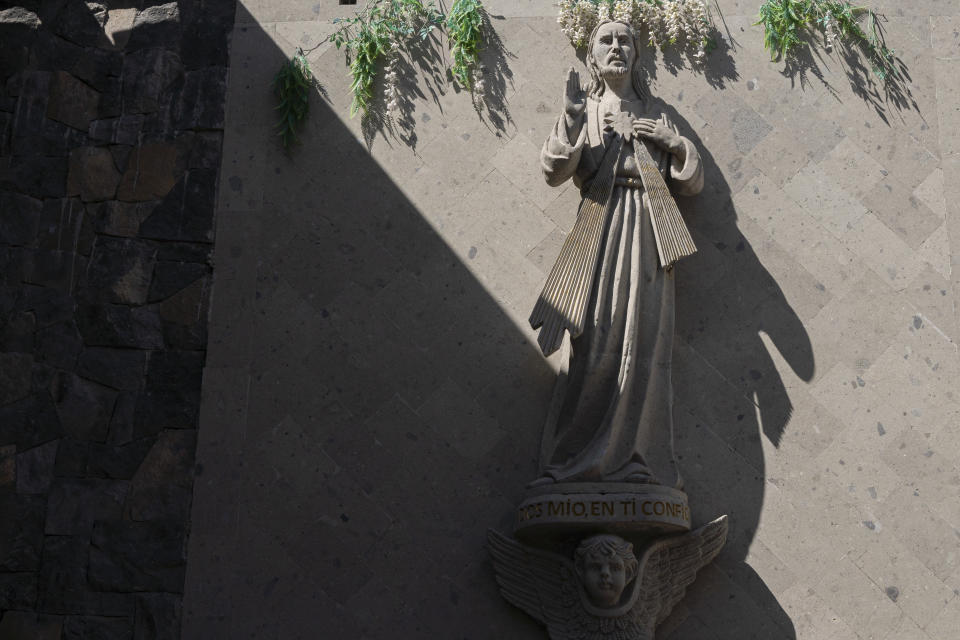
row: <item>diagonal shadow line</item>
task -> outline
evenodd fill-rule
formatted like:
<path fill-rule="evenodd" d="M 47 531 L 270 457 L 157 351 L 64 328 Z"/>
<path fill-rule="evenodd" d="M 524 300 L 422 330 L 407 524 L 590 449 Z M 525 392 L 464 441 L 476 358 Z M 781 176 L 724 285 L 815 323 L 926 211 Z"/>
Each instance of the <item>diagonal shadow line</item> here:
<path fill-rule="evenodd" d="M 486 527 L 511 528 L 512 509 L 535 470 L 540 434 L 554 375 L 533 343 L 471 271 L 470 260 L 455 253 L 336 112 L 325 102 L 315 99 L 300 151 L 288 162 L 269 138 L 269 99 L 254 105 L 236 103 L 238 93 L 228 107 L 226 148 L 234 148 L 236 164 L 225 154 L 218 225 L 218 257 L 211 314 L 233 316 L 234 330 L 211 336 L 250 376 L 250 393 L 242 400 L 242 446 L 200 446 L 198 461 L 219 457 L 224 476 L 196 484 L 195 505 L 232 504 L 239 514 L 230 543 L 220 543 L 222 531 L 195 509 L 184 609 L 184 637 L 228 637 L 232 630 L 256 628 L 263 634 L 297 632 L 306 618 L 333 620 L 339 637 L 453 637 L 468 619 L 484 637 L 544 637 L 541 629 L 499 599 L 483 546 Z M 745 559 L 763 505 L 764 467 L 759 430 L 776 443 L 787 426 L 792 406 L 758 332 L 768 333 L 802 379 L 812 378 L 813 356 L 806 333 L 782 292 L 737 228 L 729 187 L 711 155 L 674 108 L 662 107 L 702 151 L 708 181 L 703 195 L 680 204 L 699 238 L 729 247 L 729 251 L 702 252 L 680 267 L 675 375 L 679 451 L 697 521 L 729 512 L 735 528 L 721 562 L 691 589 L 684 611 L 664 637 L 681 637 L 697 624 L 710 626 L 718 638 L 796 638 L 791 620 Z M 234 62 L 230 82 L 267 85 L 285 56 L 258 24 L 246 24 L 233 52 L 256 52 L 256 62 L 243 69 Z M 259 179 L 264 198 L 239 201 L 224 197 L 238 182 L 254 193 Z M 437 209 L 452 208 L 461 197 L 438 184 Z M 238 293 L 217 276 L 222 273 L 246 273 Z M 247 245 L 234 256 L 221 242 L 229 235 Z M 201 427 L 202 441 L 217 440 L 218 421 Z M 228 226 L 239 221 L 252 232 L 231 231 Z"/>

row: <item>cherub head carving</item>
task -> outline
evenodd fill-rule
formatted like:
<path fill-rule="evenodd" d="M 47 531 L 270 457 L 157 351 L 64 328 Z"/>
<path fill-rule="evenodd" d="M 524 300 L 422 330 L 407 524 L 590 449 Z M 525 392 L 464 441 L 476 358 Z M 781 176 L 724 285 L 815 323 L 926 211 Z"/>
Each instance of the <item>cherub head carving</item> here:
<path fill-rule="evenodd" d="M 632 86 L 638 97 L 646 95 L 645 84 L 642 67 L 638 63 L 640 48 L 634 29 L 628 23 L 620 21 L 601 20 L 591 33 L 586 59 L 586 65 L 591 77 L 591 82 L 587 92 L 591 97 L 598 98 L 604 94 L 607 79 L 615 79 L 629 74 Z"/>
<path fill-rule="evenodd" d="M 637 576 L 638 562 L 633 552 L 633 545 L 617 536 L 604 534 L 589 537 L 583 540 L 576 549 L 574 562 L 577 575 L 589 600 L 597 607 L 608 608 L 618 605 L 625 587 Z"/>

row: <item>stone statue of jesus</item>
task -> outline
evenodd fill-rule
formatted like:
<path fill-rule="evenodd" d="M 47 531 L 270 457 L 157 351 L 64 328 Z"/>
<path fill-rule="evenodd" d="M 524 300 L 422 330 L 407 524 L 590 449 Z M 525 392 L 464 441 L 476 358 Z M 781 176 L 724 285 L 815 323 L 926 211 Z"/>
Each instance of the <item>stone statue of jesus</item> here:
<path fill-rule="evenodd" d="M 683 489 L 673 450 L 671 367 L 675 301 L 673 260 L 696 251 L 677 212 L 672 219 L 664 211 L 677 209 L 671 195 L 694 195 L 703 188 L 701 159 L 694 145 L 676 130 L 647 94 L 637 64 L 638 46 L 632 26 L 619 21 L 603 21 L 592 31 L 586 60 L 592 81 L 583 91 L 577 74 L 571 67 L 565 89 L 563 112 L 543 147 L 540 158 L 547 182 L 555 187 L 572 178 L 584 197 L 574 229 L 530 320 L 534 328 L 541 327 L 540 342 L 547 354 L 560 346 L 565 328 L 571 333 L 569 357 L 559 378 L 545 429 L 541 457 L 541 475 L 531 486 L 572 482 L 629 482 L 658 484 Z M 670 245 L 679 243 L 690 248 L 669 254 Z M 555 296 L 547 299 L 552 280 Z M 685 236 L 686 246 L 675 238 Z"/>

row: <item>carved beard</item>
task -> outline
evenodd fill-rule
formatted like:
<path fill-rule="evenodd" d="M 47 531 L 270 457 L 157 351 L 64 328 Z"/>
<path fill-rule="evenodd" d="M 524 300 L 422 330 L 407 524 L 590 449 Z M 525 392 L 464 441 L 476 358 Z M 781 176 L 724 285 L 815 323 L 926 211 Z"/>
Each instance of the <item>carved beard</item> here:
<path fill-rule="evenodd" d="M 627 65 L 620 67 L 609 65 L 605 65 L 601 67 L 600 72 L 601 77 L 605 79 L 619 79 L 627 76 L 630 72 L 631 68 Z"/>

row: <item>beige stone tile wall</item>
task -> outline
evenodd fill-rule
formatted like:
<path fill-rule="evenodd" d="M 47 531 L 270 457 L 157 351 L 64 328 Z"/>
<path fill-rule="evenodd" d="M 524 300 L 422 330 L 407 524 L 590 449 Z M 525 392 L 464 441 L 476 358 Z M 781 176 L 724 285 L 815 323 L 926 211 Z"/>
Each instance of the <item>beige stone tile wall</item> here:
<path fill-rule="evenodd" d="M 296 46 L 311 47 L 332 32 L 334 19 L 354 11 L 330 1 L 247 0 L 240 5 L 233 38 L 208 353 L 184 613 L 183 638 L 543 638 L 545 632 L 499 598 L 483 544 L 487 526 L 507 530 L 524 485 L 535 474 L 540 432 L 557 362 L 541 357 L 525 319 L 576 213 L 577 190 L 547 187 L 538 173 L 538 150 L 557 113 L 565 67 L 583 67 L 555 23 L 555 8 L 546 0 L 487 0 L 502 47 L 503 104 L 476 112 L 469 98 L 431 71 L 405 83 L 413 127 L 376 135 L 367 149 L 359 117 L 350 120 L 347 72 L 341 52 L 326 44 L 308 56 L 327 97 L 314 96 L 300 147 L 287 158 L 273 137 L 272 75 Z M 886 4 L 888 40 L 910 68 L 913 105 L 902 110 L 858 96 L 840 56 L 817 56 L 805 74 L 789 76 L 763 52 L 756 1 L 722 0 L 719 24 L 728 46 L 712 59 L 707 74 L 668 70 L 658 55 L 652 90 L 675 107 L 674 120 L 701 148 L 708 172 L 705 191 L 680 203 L 701 251 L 680 265 L 674 371 L 677 444 L 696 522 L 730 513 L 731 542 L 663 628 L 662 638 L 688 639 L 951 640 L 960 621 L 960 405 L 957 296 L 960 291 L 960 139 L 960 5 L 947 0 Z"/>

